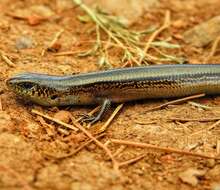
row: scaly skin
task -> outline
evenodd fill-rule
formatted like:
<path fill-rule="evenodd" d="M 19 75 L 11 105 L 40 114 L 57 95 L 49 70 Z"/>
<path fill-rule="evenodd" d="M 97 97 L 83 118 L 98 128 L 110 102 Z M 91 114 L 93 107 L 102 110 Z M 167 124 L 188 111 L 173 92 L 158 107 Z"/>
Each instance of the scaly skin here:
<path fill-rule="evenodd" d="M 7 86 L 17 94 L 40 105 L 49 106 L 77 105 L 98 104 L 104 103 L 101 109 L 98 120 L 104 112 L 111 102 L 123 102 L 148 98 L 161 98 L 178 97 L 202 93 L 209 94 L 220 94 L 220 65 L 193 65 L 188 64 L 184 65 L 167 65 L 127 68 L 119 69 L 68 76 L 55 76 L 43 74 L 29 73 L 20 74 L 8 79 Z"/>

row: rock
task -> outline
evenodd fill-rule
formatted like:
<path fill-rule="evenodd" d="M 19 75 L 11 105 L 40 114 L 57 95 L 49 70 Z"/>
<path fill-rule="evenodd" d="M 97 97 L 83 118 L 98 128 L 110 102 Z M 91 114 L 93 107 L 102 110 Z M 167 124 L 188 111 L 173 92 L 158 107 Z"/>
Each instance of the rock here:
<path fill-rule="evenodd" d="M 16 41 L 16 45 L 15 43 L 16 49 L 21 50 L 19 49 L 24 49 L 33 48 L 34 47 L 33 42 L 33 41 L 30 37 L 26 36 L 23 36 L 19 37 Z"/>
<path fill-rule="evenodd" d="M 207 167 L 212 168 L 216 165 L 216 161 L 213 159 L 207 159 L 205 163 Z"/>
<path fill-rule="evenodd" d="M 158 3 L 158 0 L 142 0 L 137 2 L 137 0 L 107 0 L 109 1 L 103 0 L 84 0 L 84 1 L 87 5 L 91 5 L 94 7 L 98 7 L 107 12 L 110 14 L 117 15 L 115 16 L 121 17 L 127 20 L 128 25 L 132 24 L 133 23 L 147 10 Z"/>
<path fill-rule="evenodd" d="M 183 182 L 188 184 L 192 186 L 196 186 L 198 183 L 198 178 L 196 177 L 200 177 L 204 175 L 205 175 L 206 172 L 204 170 L 200 170 L 192 168 L 190 168 L 186 170 L 178 174 L 180 175 L 178 175 L 179 177 Z"/>
<path fill-rule="evenodd" d="M 191 29 L 190 29 L 184 33 L 184 39 L 186 43 L 189 43 L 197 47 L 203 47 L 207 45 L 216 39 L 220 34 L 220 16 L 217 16 L 205 22 L 198 25 Z"/>

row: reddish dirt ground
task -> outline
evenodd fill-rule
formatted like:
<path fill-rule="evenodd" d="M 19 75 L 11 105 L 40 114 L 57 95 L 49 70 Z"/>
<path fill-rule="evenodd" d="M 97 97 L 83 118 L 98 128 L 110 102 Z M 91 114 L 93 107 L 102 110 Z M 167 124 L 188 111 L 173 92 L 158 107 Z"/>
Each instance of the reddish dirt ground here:
<path fill-rule="evenodd" d="M 2 60 L 0 62 L 1 84 L 1 98 L 2 107 L 0 111 L 0 190 L 31 189 L 41 190 L 58 189 L 71 190 L 114 189 L 118 190 L 127 189 L 206 189 L 214 189 L 220 186 L 220 162 L 218 161 L 175 154 L 170 154 L 154 150 L 146 150 L 132 147 L 128 147 L 115 157 L 118 161 L 124 161 L 144 153 L 148 153 L 143 159 L 131 165 L 120 168 L 120 175 L 116 173 L 106 155 L 102 150 L 92 143 L 78 153 L 69 157 L 57 158 L 67 154 L 80 146 L 83 142 L 88 140 L 83 134 L 65 130 L 65 134 L 57 128 L 61 126 L 46 120 L 47 124 L 42 124 L 42 119 L 31 113 L 33 108 L 51 116 L 55 115 L 60 110 L 68 110 L 75 118 L 78 114 L 89 112 L 93 107 L 46 108 L 28 103 L 24 103 L 5 87 L 5 80 L 14 74 L 26 71 L 47 73 L 60 75 L 98 70 L 95 57 L 79 58 L 72 56 L 64 56 L 56 57 L 50 51 L 41 57 L 41 52 L 51 41 L 56 33 L 62 29 L 65 29 L 59 41 L 62 46 L 60 51 L 76 50 L 83 47 L 81 40 L 94 40 L 86 32 L 91 28 L 92 24 L 83 24 L 77 19 L 77 15 L 83 12 L 78 8 L 61 9 L 54 1 L 44 0 L 17 1 L 13 0 L 1 0 L 0 7 L 0 49 L 5 52 L 15 65 L 15 67 L 11 67 Z M 219 117 L 220 109 L 220 101 L 218 97 L 208 97 L 195 100 L 196 102 L 210 106 L 212 109 L 202 109 L 187 103 L 168 107 L 164 109 L 145 113 L 144 111 L 167 100 L 160 100 L 126 103 L 123 108 L 106 131 L 106 136 L 100 140 L 104 143 L 110 138 L 129 140 L 148 143 L 164 147 L 171 147 L 209 155 L 217 155 L 219 151 L 220 132 L 218 126 L 210 130 L 205 130 L 215 122 L 204 122 L 194 121 L 184 122 L 168 120 L 172 117 L 189 118 L 197 118 L 201 119 Z M 196 48 L 186 44 L 180 39 L 174 37 L 182 35 L 184 31 L 219 14 L 220 6 L 219 0 L 202 1 L 192 0 L 162 0 L 159 5 L 142 16 L 133 27 L 143 29 L 154 24 L 160 25 L 163 21 L 165 9 L 171 11 L 172 24 L 168 31 L 174 42 L 178 42 L 182 46 L 181 53 L 192 63 L 200 63 L 206 58 L 210 51 L 210 47 L 202 48 Z M 17 10 L 24 11 L 35 5 L 47 6 L 56 15 L 34 27 L 25 20 L 13 18 L 7 14 L 17 14 Z M 195 187 L 182 181 L 181 174 L 190 169 L 194 169 L 201 174 L 198 178 L 188 174 L 188 180 L 197 179 Z M 22 36 L 28 36 L 32 41 L 33 48 L 17 50 L 15 44 Z M 218 63 L 220 56 L 218 53 L 210 59 L 210 63 Z M 109 148 L 114 152 L 121 146 L 110 144 Z M 104 123 L 98 123 L 90 131 L 98 128 Z M 116 62 L 114 67 L 121 67 Z M 164 35 L 168 35 L 166 31 Z"/>

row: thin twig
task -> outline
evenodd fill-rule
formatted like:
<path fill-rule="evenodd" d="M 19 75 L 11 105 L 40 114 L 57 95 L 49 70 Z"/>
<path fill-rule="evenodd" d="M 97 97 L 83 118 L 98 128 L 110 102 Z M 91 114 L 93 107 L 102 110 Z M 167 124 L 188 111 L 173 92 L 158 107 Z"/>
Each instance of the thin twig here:
<path fill-rule="evenodd" d="M 197 102 L 190 101 L 187 103 L 198 108 L 201 108 L 205 110 L 211 110 L 212 108 L 212 107 L 205 105 L 197 103 Z"/>
<path fill-rule="evenodd" d="M 74 2 L 75 3 L 79 5 L 90 17 L 98 26 L 99 24 L 99 27 L 103 29 L 103 31 L 107 33 L 121 48 L 126 49 L 123 43 L 116 37 L 115 36 L 111 31 L 106 28 L 106 27 L 102 22 L 98 16 L 97 18 L 97 15 L 90 9 L 84 4 L 80 1 L 82 0 L 73 0 Z"/>
<path fill-rule="evenodd" d="M 142 154 L 138 156 L 136 156 L 136 157 L 123 162 L 119 163 L 119 167 L 127 166 L 128 165 L 133 164 L 144 158 L 146 155 L 147 154 Z"/>
<path fill-rule="evenodd" d="M 169 153 L 175 153 L 179 154 L 192 156 L 197 157 L 206 158 L 211 159 L 220 160 L 220 156 L 219 158 L 217 157 L 206 155 L 198 153 L 195 153 L 187 151 L 177 149 L 173 148 L 161 147 L 155 145 L 144 143 L 137 142 L 124 140 L 114 139 L 110 139 L 112 143 L 124 145 L 137 147 L 151 149 L 162 151 Z"/>
<path fill-rule="evenodd" d="M 73 0 L 73 2 L 79 6 L 83 10 L 84 10 L 94 23 L 99 26 L 99 27 L 109 38 L 113 42 L 120 48 L 123 50 L 122 57 L 121 59 L 123 63 L 134 63 L 137 65 L 141 65 L 142 63 L 146 63 L 145 59 L 146 60 L 157 62 L 154 60 L 152 60 L 149 54 L 147 54 L 149 48 L 158 46 L 168 48 L 169 44 L 163 45 L 167 42 L 161 43 L 153 43 L 155 38 L 165 29 L 169 27 L 170 23 L 170 12 L 168 11 L 166 12 L 164 24 L 152 35 L 146 44 L 141 42 L 142 36 L 148 34 L 144 32 L 130 31 L 127 28 L 123 27 L 123 23 L 121 23 L 118 19 L 114 18 L 110 15 L 104 14 L 99 11 L 93 9 L 84 4 L 82 0 Z M 167 55 L 163 61 L 176 61 L 180 62 L 176 57 Z M 101 53 L 102 57 L 106 57 L 108 61 L 108 52 L 103 49 L 103 47 L 98 50 L 100 50 L 99 54 Z M 145 50 L 142 49 L 145 45 Z M 104 51 L 104 56 L 102 55 Z M 102 44 L 101 40 L 100 41 Z"/>
<path fill-rule="evenodd" d="M 154 124 L 157 122 L 155 121 L 143 121 L 135 120 L 134 122 L 137 124 L 141 125 L 145 125 Z"/>
<path fill-rule="evenodd" d="M 0 97 L 0 111 L 3 111 L 2 100 Z"/>
<path fill-rule="evenodd" d="M 44 117 L 37 116 L 37 118 L 40 123 L 45 129 L 47 133 L 49 136 L 53 136 L 54 132 L 54 126 L 51 125 L 47 123 L 46 122 L 43 118 Z"/>
<path fill-rule="evenodd" d="M 144 53 L 147 53 L 149 49 L 151 46 L 150 46 L 151 44 L 160 33 L 166 29 L 169 28 L 170 24 L 170 12 L 168 9 L 165 14 L 165 17 L 163 25 L 151 35 L 147 43 L 146 44 L 145 48 L 144 49 Z M 139 64 L 141 64 L 143 60 L 143 59 L 144 58 L 140 59 Z"/>
<path fill-rule="evenodd" d="M 218 45 L 220 41 L 220 36 L 218 36 L 214 42 L 212 46 L 211 50 L 208 56 L 205 58 L 204 63 L 208 63 L 211 57 L 213 57 L 215 55 Z"/>
<path fill-rule="evenodd" d="M 98 140 L 88 131 L 84 128 L 77 122 L 72 117 L 72 122 L 75 127 L 76 127 L 91 139 L 101 148 L 103 149 L 110 158 L 113 164 L 113 167 L 118 174 L 119 171 L 119 166 L 117 161 L 114 157 L 109 149 L 102 143 Z"/>
<path fill-rule="evenodd" d="M 66 135 L 66 136 L 70 134 L 70 133 L 71 132 L 66 129 L 62 128 L 58 128 L 57 131 L 58 131 L 62 134 Z"/>
<path fill-rule="evenodd" d="M 8 66 L 13 67 L 17 66 L 6 56 L 4 52 L 0 50 L 0 55 L 3 61 L 6 61 L 4 62 L 8 64 Z"/>
<path fill-rule="evenodd" d="M 220 156 L 220 140 L 217 140 L 216 151 L 218 156 L 219 154 Z"/>
<path fill-rule="evenodd" d="M 53 47 L 53 45 L 57 42 L 61 35 L 64 31 L 64 29 L 62 29 L 56 33 L 53 39 L 50 43 L 48 47 L 48 48 Z"/>
<path fill-rule="evenodd" d="M 66 51 L 64 52 L 60 52 L 52 54 L 55 56 L 64 56 L 75 55 L 83 52 L 81 51 Z"/>
<path fill-rule="evenodd" d="M 81 131 L 96 143 L 99 147 L 103 149 L 111 159 L 113 164 L 113 169 L 114 167 L 115 171 L 119 172 L 119 168 L 118 163 L 115 159 L 110 150 L 103 144 L 98 140 L 88 131 L 84 128 L 77 122 L 76 121 L 73 117 L 71 117 L 73 125 L 68 124 L 59 120 L 55 119 L 40 112 L 36 110 L 32 110 L 32 113 L 34 113 L 43 117 L 50 120 L 55 122 L 63 126 L 76 131 L 77 130 L 79 129 Z"/>
<path fill-rule="evenodd" d="M 220 120 L 220 117 L 212 118 L 181 118 L 175 117 L 171 117 L 166 119 L 174 121 L 187 122 L 209 122 L 213 121 Z"/>
<path fill-rule="evenodd" d="M 220 125 L 220 120 L 219 120 L 207 128 L 199 130 L 200 131 L 196 131 L 196 132 L 191 134 L 190 136 L 198 135 L 198 134 L 203 132 L 212 130 L 213 129 L 219 125 Z"/>
<path fill-rule="evenodd" d="M 145 111 L 145 113 L 147 112 L 156 110 L 161 109 L 169 105 L 178 104 L 185 102 L 192 99 L 203 97 L 205 96 L 204 92 L 203 94 L 199 94 L 186 97 L 175 100 L 170 101 L 166 103 L 162 104 L 158 106 L 156 106 Z"/>
<path fill-rule="evenodd" d="M 149 61 L 157 62 L 158 65 L 158 62 L 170 62 L 171 60 L 166 58 L 162 58 L 156 57 L 148 53 L 146 53 L 142 52 L 144 57 L 147 57 Z M 67 56 L 80 54 L 83 52 L 81 51 L 67 51 L 63 52 L 55 53 L 52 55 L 57 56 Z M 125 50 L 125 48 L 124 48 L 120 46 L 119 47 L 117 43 L 113 41 L 109 42 L 101 40 L 100 43 L 107 44 L 109 44 L 111 46 L 122 49 L 123 50 Z M 132 47 L 125 44 L 124 43 L 124 47 L 126 47 L 131 53 L 135 55 L 137 54 L 137 50 Z M 81 41 L 81 43 L 92 42 L 96 42 L 97 44 L 97 41 L 96 41 L 90 40 L 92 41 Z M 125 67 L 128 63 L 128 60 L 127 62 L 121 67 Z M 145 43 L 141 43 L 138 45 L 142 45 Z M 142 51 L 141 48 L 140 51 Z M 153 46 L 152 43 L 151 45 Z M 178 62 L 180 62 L 179 60 Z"/>
<path fill-rule="evenodd" d="M 190 151 L 194 150 L 199 147 L 205 144 L 203 143 L 205 142 L 197 142 L 197 143 L 190 146 L 189 145 L 188 151 Z"/>
<path fill-rule="evenodd" d="M 123 104 L 119 104 L 121 105 L 118 105 L 114 112 L 112 114 L 102 127 L 100 128 L 99 132 L 104 132 L 112 121 L 116 115 L 121 109 L 123 106 Z"/>
<path fill-rule="evenodd" d="M 119 155 L 121 153 L 126 149 L 126 146 L 122 145 L 115 151 L 116 152 L 112 155 L 115 157 Z M 109 140 L 109 142 L 110 142 L 110 141 Z"/>
<path fill-rule="evenodd" d="M 54 48 L 54 46 L 57 42 L 61 35 L 64 31 L 64 29 L 62 29 L 56 33 L 54 37 L 50 43 L 47 48 L 43 49 L 41 53 L 41 56 L 44 56 L 46 51 Z"/>
<path fill-rule="evenodd" d="M 57 119 L 53 118 L 38 111 L 33 109 L 32 112 L 33 113 L 38 115 L 42 117 L 52 121 L 65 127 L 69 129 L 71 129 L 75 131 L 77 131 L 79 130 L 75 127 L 69 124 L 63 122 Z"/>
<path fill-rule="evenodd" d="M 27 16 L 17 15 L 11 12 L 7 12 L 6 14 L 11 17 L 15 19 L 24 20 L 26 20 L 29 24 L 33 26 L 39 24 L 40 22 L 48 20 L 51 16 L 47 17 L 45 17 L 37 15 L 34 14 L 34 15 Z"/>
<path fill-rule="evenodd" d="M 53 157 L 57 159 L 62 159 L 73 156 L 74 155 L 81 151 L 82 149 L 90 144 L 94 141 L 93 139 L 89 139 L 89 140 L 85 142 L 77 148 L 70 152 L 70 153 L 62 155 L 56 156 L 58 155 L 53 155 L 47 152 L 44 152 L 42 153 L 48 156 Z M 107 134 L 103 133 L 95 137 L 97 139 L 98 139 L 103 137 Z"/>
<path fill-rule="evenodd" d="M 220 120 L 218 120 L 218 121 L 213 124 L 214 125 L 209 126 L 206 130 L 208 131 L 213 129 L 217 126 L 220 125 Z"/>
<path fill-rule="evenodd" d="M 18 179 L 20 183 L 23 187 L 24 190 L 32 190 L 32 189 L 23 177 L 18 173 L 10 167 L 9 166 L 1 165 L 0 166 L 0 170 L 8 172 L 9 174 Z"/>
<path fill-rule="evenodd" d="M 89 140 L 81 145 L 81 146 L 76 149 L 70 153 L 69 154 L 68 156 L 72 156 L 76 154 L 80 151 L 85 147 L 95 141 L 92 139 Z M 107 134 L 103 133 L 98 135 L 94 138 L 99 139 L 105 136 Z"/>

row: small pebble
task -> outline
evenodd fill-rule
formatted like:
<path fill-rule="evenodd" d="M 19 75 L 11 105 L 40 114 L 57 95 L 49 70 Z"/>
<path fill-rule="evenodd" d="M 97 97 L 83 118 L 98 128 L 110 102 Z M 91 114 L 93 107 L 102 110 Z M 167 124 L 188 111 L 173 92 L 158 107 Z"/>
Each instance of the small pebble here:
<path fill-rule="evenodd" d="M 33 41 L 30 37 L 26 36 L 22 36 L 16 40 L 16 45 L 15 43 L 16 49 L 21 50 L 19 49 L 24 49 L 33 48 L 34 47 L 33 42 Z"/>
<path fill-rule="evenodd" d="M 213 159 L 207 159 L 206 162 L 206 166 L 210 168 L 212 168 L 216 165 L 216 161 Z"/>

